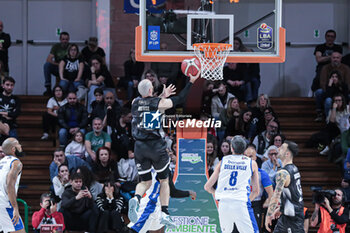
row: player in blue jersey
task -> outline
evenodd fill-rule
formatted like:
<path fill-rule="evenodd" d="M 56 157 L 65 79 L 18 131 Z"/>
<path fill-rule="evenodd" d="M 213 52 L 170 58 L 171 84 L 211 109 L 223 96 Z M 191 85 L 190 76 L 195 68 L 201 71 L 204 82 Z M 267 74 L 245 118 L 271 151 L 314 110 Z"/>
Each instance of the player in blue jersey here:
<path fill-rule="evenodd" d="M 258 167 L 256 162 L 245 156 L 243 154 L 246 148 L 246 143 L 244 138 L 240 136 L 234 136 L 231 141 L 231 145 L 232 155 L 227 155 L 222 158 L 222 160 L 215 169 L 212 175 L 207 182 L 204 187 L 206 191 L 212 194 L 215 194 L 215 197 L 219 202 L 218 210 L 221 229 L 223 233 L 230 233 L 234 230 L 234 224 L 239 232 L 250 233 L 260 232 L 258 228 L 251 205 L 251 201 L 254 200 L 259 193 L 259 180 Z M 217 181 L 217 189 L 212 188 Z"/>
<path fill-rule="evenodd" d="M 131 222 L 127 225 L 130 229 L 129 233 L 147 233 L 145 232 L 154 233 L 163 233 L 165 229 L 164 228 L 165 223 L 162 223 L 162 218 L 160 202 L 159 198 L 160 188 L 160 183 L 156 176 L 157 176 L 156 172 L 152 169 L 152 184 L 150 188 L 146 192 L 146 196 L 141 199 L 140 206 L 137 213 L 137 217 L 138 217 L 136 222 Z M 192 201 L 196 199 L 196 192 L 191 190 L 187 191 L 177 189 L 174 184 L 172 180 L 172 175 L 170 169 L 166 169 L 169 173 L 169 177 L 170 195 L 173 198 L 178 198 L 191 197 Z"/>

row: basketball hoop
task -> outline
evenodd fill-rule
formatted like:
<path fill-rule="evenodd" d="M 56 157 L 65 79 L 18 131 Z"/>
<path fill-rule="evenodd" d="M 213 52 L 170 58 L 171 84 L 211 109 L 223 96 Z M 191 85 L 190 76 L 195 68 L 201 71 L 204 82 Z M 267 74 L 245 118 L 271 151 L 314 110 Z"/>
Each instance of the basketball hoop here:
<path fill-rule="evenodd" d="M 233 45 L 222 43 L 196 43 L 198 44 L 193 44 L 194 52 L 200 61 L 201 65 L 201 77 L 211 81 L 222 80 L 223 78 L 223 68 L 230 49 Z"/>

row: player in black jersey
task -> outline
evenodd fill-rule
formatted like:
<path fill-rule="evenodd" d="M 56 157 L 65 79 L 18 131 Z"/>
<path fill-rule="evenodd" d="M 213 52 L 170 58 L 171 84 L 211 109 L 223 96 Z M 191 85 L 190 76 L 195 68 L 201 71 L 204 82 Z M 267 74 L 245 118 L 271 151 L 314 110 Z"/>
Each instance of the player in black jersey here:
<path fill-rule="evenodd" d="M 130 199 L 128 216 L 131 222 L 137 222 L 137 212 L 139 204 L 141 198 L 151 185 L 152 181 L 151 169 L 153 167 L 156 172 L 160 182 L 160 192 L 159 196 L 162 210 L 162 219 L 161 223 L 170 227 L 175 226 L 169 217 L 168 208 L 170 189 L 169 191 L 168 170 L 170 159 L 166 150 L 167 145 L 163 137 L 160 117 L 165 110 L 169 109 L 185 102 L 188 93 L 193 83 L 199 78 L 200 71 L 197 76 L 190 75 L 190 79 L 182 91 L 176 96 L 168 97 L 175 94 L 175 87 L 172 85 L 165 87 L 163 93 L 158 97 L 153 97 L 153 86 L 151 81 L 147 79 L 141 81 L 138 86 L 138 90 L 141 96 L 133 100 L 131 111 L 133 116 L 132 125 L 132 134 L 135 140 L 134 152 L 136 164 L 141 181 L 136 187 L 134 198 Z"/>
<path fill-rule="evenodd" d="M 300 181 L 301 177 L 297 167 L 293 163 L 293 157 L 298 154 L 298 146 L 296 143 L 289 141 L 285 141 L 279 149 L 278 159 L 279 157 L 282 162 L 283 168 L 278 171 L 276 175 L 276 185 L 274 193 L 269 205 L 265 222 L 265 226 L 268 231 L 272 231 L 270 229 L 271 221 L 279 217 L 277 224 L 274 230 L 274 233 L 304 233 L 304 214 L 303 209 L 304 205 L 301 185 Z M 280 207 L 279 204 L 280 199 L 281 201 Z"/>

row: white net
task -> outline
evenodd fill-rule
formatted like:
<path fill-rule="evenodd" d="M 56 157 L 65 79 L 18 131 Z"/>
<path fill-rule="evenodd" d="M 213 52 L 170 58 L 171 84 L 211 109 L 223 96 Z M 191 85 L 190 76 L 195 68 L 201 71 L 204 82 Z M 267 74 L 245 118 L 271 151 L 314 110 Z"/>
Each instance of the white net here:
<path fill-rule="evenodd" d="M 201 65 L 201 77 L 211 81 L 222 80 L 223 78 L 223 68 L 230 49 L 232 47 L 230 44 L 216 43 L 205 43 L 201 44 L 193 44 L 195 56 L 196 55 L 200 61 Z"/>

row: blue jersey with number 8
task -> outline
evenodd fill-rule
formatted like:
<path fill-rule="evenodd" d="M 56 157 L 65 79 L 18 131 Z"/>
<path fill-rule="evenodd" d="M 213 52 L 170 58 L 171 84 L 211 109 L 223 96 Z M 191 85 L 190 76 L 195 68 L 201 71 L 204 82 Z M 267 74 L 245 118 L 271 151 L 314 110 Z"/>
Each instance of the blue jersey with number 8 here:
<path fill-rule="evenodd" d="M 251 178 L 252 174 L 252 163 L 251 159 L 245 156 L 241 155 L 228 155 L 223 157 L 221 164 L 219 176 L 217 184 L 217 188 L 215 192 L 215 197 L 217 200 L 224 199 L 229 199 L 247 202 L 249 201 L 249 196 L 251 191 L 250 186 Z"/>

